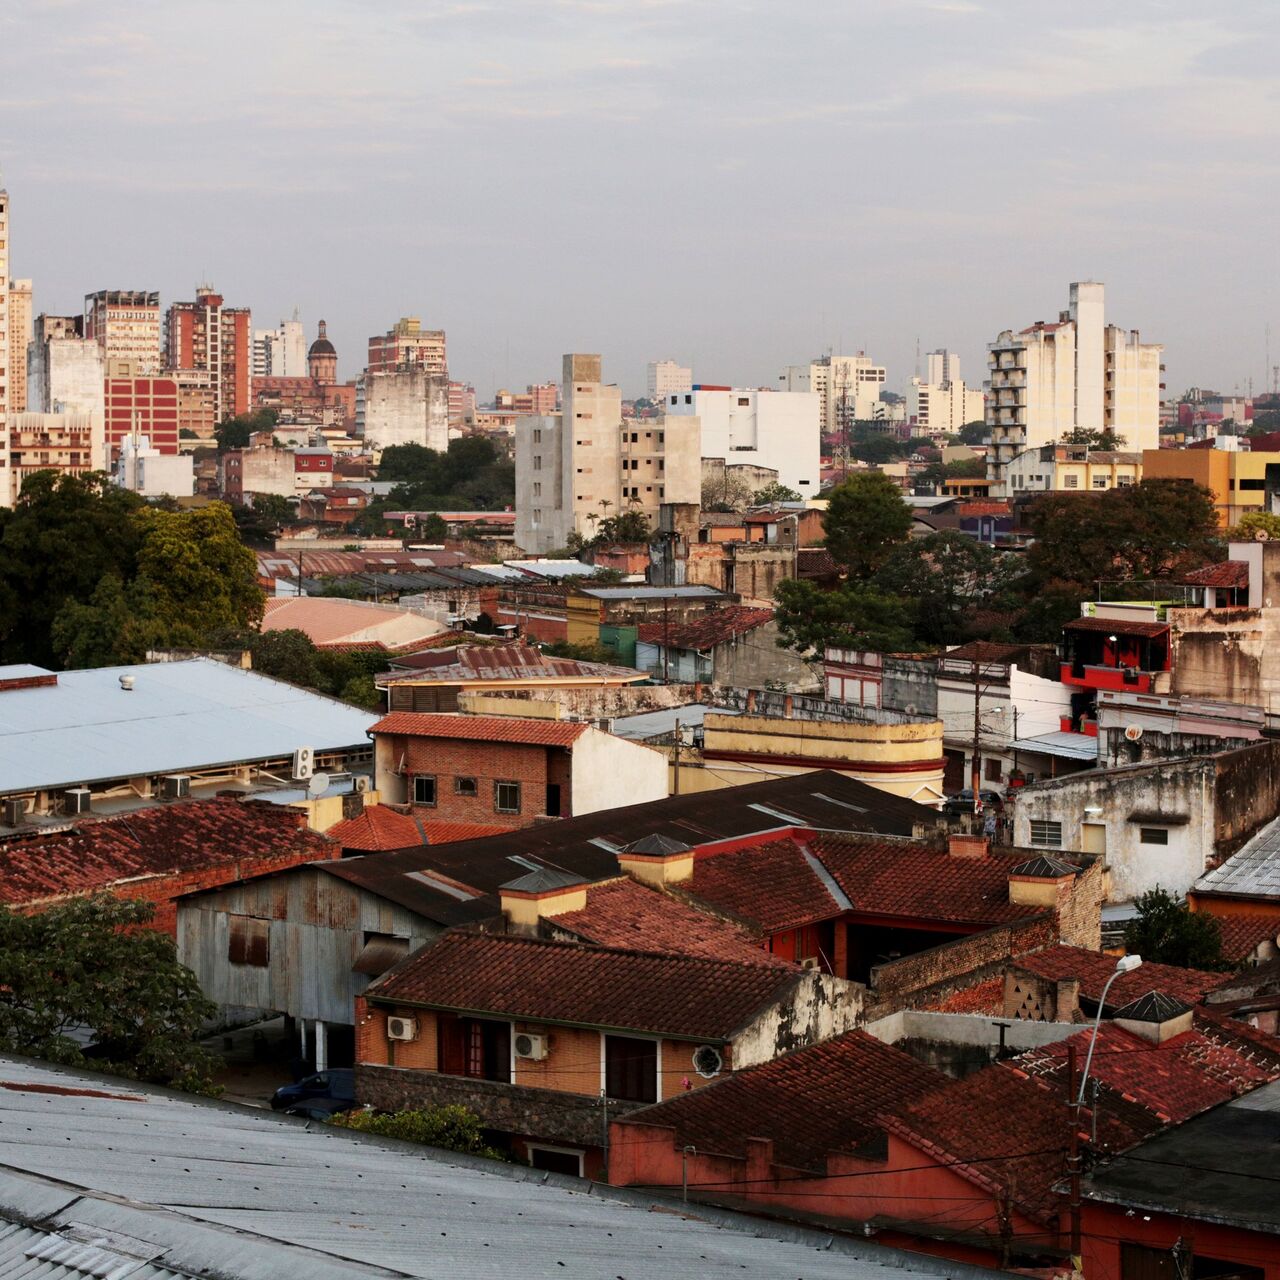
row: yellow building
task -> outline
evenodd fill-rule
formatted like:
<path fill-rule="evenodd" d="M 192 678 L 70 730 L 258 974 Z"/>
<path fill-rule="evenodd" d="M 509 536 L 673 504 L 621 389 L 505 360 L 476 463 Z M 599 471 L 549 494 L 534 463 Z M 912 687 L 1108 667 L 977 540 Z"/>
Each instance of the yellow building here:
<path fill-rule="evenodd" d="M 1235 525 L 1247 513 L 1266 509 L 1265 483 L 1268 466 L 1280 467 L 1280 452 L 1249 452 L 1206 448 L 1202 449 L 1165 449 L 1143 451 L 1143 471 L 1147 478 L 1173 478 L 1189 480 L 1210 490 L 1213 494 L 1220 525 L 1225 528 Z"/>
<path fill-rule="evenodd" d="M 1040 492 L 1098 492 L 1135 485 L 1144 477 L 1143 453 L 1109 450 L 1091 450 L 1082 445 L 1048 445 L 1023 451 L 1005 467 L 1006 496 L 1012 498 Z"/>

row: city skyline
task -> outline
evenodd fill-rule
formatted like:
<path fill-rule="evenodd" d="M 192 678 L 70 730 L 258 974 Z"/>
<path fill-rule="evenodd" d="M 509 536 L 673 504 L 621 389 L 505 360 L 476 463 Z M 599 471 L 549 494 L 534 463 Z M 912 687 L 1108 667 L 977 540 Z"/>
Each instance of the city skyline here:
<path fill-rule="evenodd" d="M 647 361 L 671 357 L 708 382 L 770 386 L 785 365 L 866 349 L 902 392 L 920 352 L 948 346 L 974 382 L 999 331 L 1056 318 L 1067 281 L 1104 280 L 1114 321 L 1166 346 L 1169 392 L 1200 384 L 1226 392 L 1266 390 L 1270 278 L 1256 263 L 1278 182 L 1258 148 L 1280 120 L 1265 53 L 1280 26 L 1273 7 L 1248 1 L 1216 16 L 1178 0 L 1130 5 L 1122 18 L 1094 3 L 1045 18 L 1021 8 L 956 0 L 847 8 L 837 25 L 820 5 L 749 11 L 737 5 L 564 3 L 534 12 L 515 4 L 387 5 L 374 28 L 355 6 L 329 1 L 261 10 L 233 3 L 201 18 L 158 6 L 59 4 L 0 17 L 10 60 L 0 128 L 0 159 L 13 204 L 12 274 L 34 279 L 36 311 L 73 311 L 97 288 L 159 289 L 167 305 L 205 277 L 262 328 L 299 309 L 309 331 L 326 318 L 346 378 L 360 369 L 368 338 L 409 314 L 448 332 L 451 372 L 488 394 L 552 377 L 565 350 L 600 351 L 627 395 L 642 393 Z M 189 85 L 213 69 L 218 83 L 196 99 Z M 1280 324 L 1274 325 L 1269 362 L 1280 362 Z"/>

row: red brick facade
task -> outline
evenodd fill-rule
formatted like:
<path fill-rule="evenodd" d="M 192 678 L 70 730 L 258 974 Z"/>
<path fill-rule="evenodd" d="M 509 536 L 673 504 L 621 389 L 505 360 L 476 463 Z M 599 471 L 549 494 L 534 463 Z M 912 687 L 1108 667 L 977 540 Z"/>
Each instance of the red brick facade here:
<path fill-rule="evenodd" d="M 396 738 L 393 749 L 396 760 L 403 758 L 408 802 L 425 817 L 484 824 L 511 829 L 526 827 L 548 811 L 548 785 L 559 786 L 559 816 L 571 816 L 570 756 L 565 749 L 510 743 L 490 743 L 433 739 Z M 496 783 L 509 781 L 519 784 L 519 812 L 498 811 Z M 435 802 L 430 806 L 417 800 L 419 778 L 435 778 Z M 466 784 L 474 781 L 474 791 Z"/>

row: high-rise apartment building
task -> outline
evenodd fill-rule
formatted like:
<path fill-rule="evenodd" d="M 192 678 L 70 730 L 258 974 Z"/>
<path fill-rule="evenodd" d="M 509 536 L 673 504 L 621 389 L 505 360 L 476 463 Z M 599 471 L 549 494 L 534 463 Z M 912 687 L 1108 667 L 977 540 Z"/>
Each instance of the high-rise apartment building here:
<path fill-rule="evenodd" d="M 447 379 L 417 366 L 412 365 L 397 370 L 366 374 L 363 380 L 363 414 L 356 429 L 370 447 L 377 449 L 416 443 L 441 452 L 447 451 L 449 436 L 449 385 Z"/>
<path fill-rule="evenodd" d="M 678 393 L 686 393 L 692 390 L 692 368 L 682 366 L 673 360 L 664 360 L 649 363 L 647 367 L 646 396 L 655 404 L 664 404 L 670 395 Z"/>
<path fill-rule="evenodd" d="M 779 390 L 793 392 L 812 392 L 819 395 L 822 406 L 823 431 L 830 433 L 838 431 L 856 421 L 872 421 L 887 417 L 887 406 L 880 399 L 886 376 L 885 367 L 877 365 L 862 352 L 851 356 L 825 355 L 807 365 L 787 366 L 779 377 Z"/>
<path fill-rule="evenodd" d="M 33 296 L 32 280 L 27 279 L 9 281 L 8 291 L 9 405 L 10 412 L 24 412 L 27 408 L 27 354 L 32 336 Z"/>
<path fill-rule="evenodd" d="M 367 371 L 371 374 L 392 372 L 409 367 L 420 367 L 429 374 L 448 379 L 445 331 L 424 329 L 419 317 L 403 317 L 385 334 L 369 338 Z"/>
<path fill-rule="evenodd" d="M 175 303 L 170 306 L 165 320 L 165 369 L 170 372 L 187 371 L 208 373 L 212 379 L 215 421 L 219 423 L 230 417 L 245 413 L 250 409 L 252 356 L 251 315 L 249 308 L 227 308 L 222 297 L 208 285 L 197 287 L 196 301 Z"/>
<path fill-rule="evenodd" d="M 822 401 L 817 392 L 780 392 L 695 384 L 690 391 L 669 394 L 664 405 L 668 430 L 681 418 L 696 417 L 700 424 L 700 457 L 722 459 L 727 465 L 764 467 L 777 472 L 779 482 L 806 497 L 816 497 L 821 487 Z"/>
<path fill-rule="evenodd" d="M 6 189 L 0 185 L 0 505 L 8 505 L 12 502 L 9 433 L 9 421 L 11 394 L 10 282 L 9 271 L 9 197 Z"/>
<path fill-rule="evenodd" d="M 620 388 L 601 382 L 602 364 L 600 355 L 570 354 L 563 357 L 562 412 L 518 418 L 515 430 L 516 493 L 516 544 L 525 551 L 538 554 L 566 546 L 573 532 L 590 539 L 603 519 L 630 511 L 640 511 L 653 526 L 662 503 L 699 503 L 701 483 L 700 422 L 694 415 L 647 422 L 622 420 Z"/>
<path fill-rule="evenodd" d="M 931 357 L 929 363 L 930 376 L 927 382 L 916 376 L 908 386 L 905 413 L 912 435 L 937 440 L 956 434 L 969 422 L 982 422 L 984 417 L 984 397 L 982 392 L 968 387 L 958 376 L 951 380 L 933 381 L 946 369 L 946 364 Z"/>
<path fill-rule="evenodd" d="M 946 349 L 938 349 L 927 354 L 926 361 L 926 371 L 923 380 L 927 385 L 940 386 L 961 381 L 959 355 Z"/>
<path fill-rule="evenodd" d="M 1122 440 L 1122 448 L 1135 452 L 1158 447 L 1163 346 L 1141 342 L 1138 331 L 1105 324 L 1104 284 L 1094 282 L 1071 283 L 1069 306 L 1053 324 L 1041 322 L 1017 332 L 1006 330 L 989 347 L 990 391 L 985 408 L 990 445 L 988 457 L 989 477 L 1002 489 L 1006 465 L 1023 450 L 1055 443 L 1083 431 L 1112 431 Z"/>
<path fill-rule="evenodd" d="M 118 360 L 107 363 L 105 386 L 105 451 L 108 464 L 114 464 L 128 440 L 145 438 L 152 452 L 161 456 L 171 456 L 179 453 L 179 391 L 176 379 L 167 375 L 143 375 L 129 361 Z"/>
<path fill-rule="evenodd" d="M 105 362 L 126 361 L 142 376 L 154 376 L 160 372 L 161 319 L 158 291 L 101 290 L 85 296 L 83 327 L 84 336 L 98 343 Z"/>
<path fill-rule="evenodd" d="M 307 376 L 307 349 L 302 323 L 295 314 L 291 320 L 282 320 L 276 329 L 254 331 L 253 340 L 252 376 L 257 377 L 284 377 L 299 378 Z"/>

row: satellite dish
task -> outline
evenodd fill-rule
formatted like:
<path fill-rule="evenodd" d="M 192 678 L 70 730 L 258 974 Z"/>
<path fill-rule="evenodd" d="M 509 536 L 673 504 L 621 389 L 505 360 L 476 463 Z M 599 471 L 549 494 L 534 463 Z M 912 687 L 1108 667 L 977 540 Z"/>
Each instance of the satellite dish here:
<path fill-rule="evenodd" d="M 315 774 L 308 780 L 308 795 L 312 797 L 317 797 L 321 795 L 328 789 L 330 780 L 327 773 L 320 772 Z"/>
<path fill-rule="evenodd" d="M 1131 742 L 1137 742 L 1143 737 L 1143 726 L 1136 724 L 1131 724 L 1125 728 L 1124 733 L 1125 738 Z"/>
<path fill-rule="evenodd" d="M 1269 541 L 1270 536 L 1267 530 L 1259 528 L 1255 531 L 1253 536 L 1255 541 L 1262 542 Z"/>

